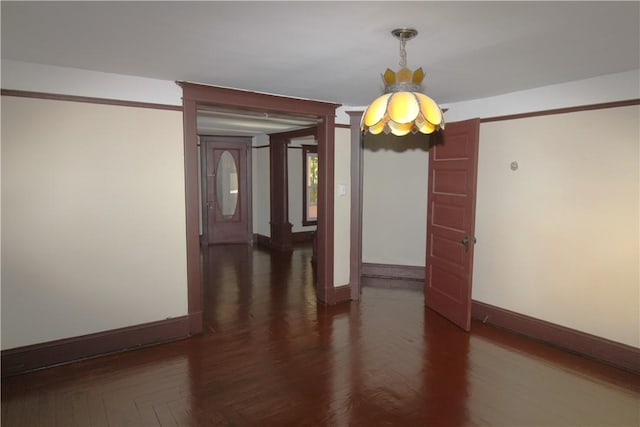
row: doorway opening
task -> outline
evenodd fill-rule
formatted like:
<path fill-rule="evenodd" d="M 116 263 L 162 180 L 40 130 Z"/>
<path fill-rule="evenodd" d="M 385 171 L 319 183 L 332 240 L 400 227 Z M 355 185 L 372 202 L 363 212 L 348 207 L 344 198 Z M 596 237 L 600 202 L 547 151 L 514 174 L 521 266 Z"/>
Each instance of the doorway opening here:
<path fill-rule="evenodd" d="M 202 306 L 202 283 L 200 259 L 200 197 L 198 167 L 198 109 L 202 107 L 263 115 L 275 114 L 296 115 L 314 119 L 318 124 L 318 173 L 319 177 L 318 194 L 317 267 L 316 297 L 319 302 L 326 304 L 332 304 L 334 300 L 333 271 L 333 246 L 334 242 L 333 229 L 334 203 L 334 157 L 335 111 L 337 104 L 271 95 L 185 82 L 178 82 L 183 91 L 184 145 L 186 211 L 187 267 L 189 334 L 197 334 L 203 331 Z"/>
<path fill-rule="evenodd" d="M 380 263 L 374 266 L 390 278 L 400 274 L 408 274 L 424 281 L 425 305 L 444 316 L 463 329 L 469 330 L 471 313 L 471 289 L 475 236 L 475 201 L 479 132 L 479 118 L 447 124 L 447 129 L 436 135 L 437 140 L 422 137 L 429 145 L 429 161 L 422 166 L 427 172 L 426 208 L 422 214 L 422 221 L 426 221 L 426 239 L 418 239 L 426 250 L 424 268 L 411 266 Z M 363 230 L 363 162 L 364 138 L 358 127 L 362 112 L 350 112 L 351 136 L 352 176 L 351 227 L 352 231 L 351 256 L 352 275 L 356 274 L 356 280 L 352 280 L 352 299 L 358 299 L 362 288 L 363 259 L 362 242 Z M 404 217 L 400 216 L 391 223 L 400 225 Z"/>

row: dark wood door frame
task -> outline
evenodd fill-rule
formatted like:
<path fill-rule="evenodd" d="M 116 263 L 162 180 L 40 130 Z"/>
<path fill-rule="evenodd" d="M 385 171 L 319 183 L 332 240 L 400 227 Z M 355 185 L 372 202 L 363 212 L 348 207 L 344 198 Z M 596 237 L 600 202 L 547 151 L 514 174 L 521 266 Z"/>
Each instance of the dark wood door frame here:
<path fill-rule="evenodd" d="M 317 139 L 318 131 L 318 127 L 314 127 L 292 131 L 269 134 L 270 144 L 270 230 L 271 234 L 270 247 L 275 250 L 282 251 L 291 251 L 293 247 L 292 225 L 289 220 L 289 199 L 288 170 L 288 147 L 292 139 L 297 138 L 312 136 Z"/>
<path fill-rule="evenodd" d="M 360 123 L 363 111 L 349 111 L 346 113 L 350 116 L 351 142 L 351 205 L 350 228 L 351 232 L 350 239 L 350 281 L 349 283 L 352 300 L 359 300 L 362 289 L 362 225 L 363 195 L 363 159 L 364 141 L 362 132 L 360 130 Z"/>
<path fill-rule="evenodd" d="M 319 301 L 325 304 L 334 304 L 336 300 L 334 285 L 334 169 L 335 109 L 340 105 L 331 103 L 279 96 L 185 82 L 176 82 L 183 90 L 183 112 L 186 222 L 188 308 L 190 334 L 197 334 L 203 331 L 202 310 L 202 289 L 200 265 L 199 218 L 200 208 L 198 182 L 200 178 L 198 174 L 197 113 L 198 105 L 217 106 L 223 108 L 234 108 L 266 112 L 305 115 L 318 119 L 318 145 L 319 167 L 317 253 L 317 281 L 316 294 Z"/>
<path fill-rule="evenodd" d="M 237 136 L 216 136 L 200 135 L 201 181 L 201 186 L 202 204 L 201 208 L 202 228 L 202 239 L 201 244 L 206 247 L 210 242 L 210 238 L 208 231 L 208 208 L 206 202 L 207 194 L 208 190 L 207 185 L 207 159 L 206 152 L 207 144 L 224 143 L 246 147 L 246 170 L 242 172 L 244 176 L 238 179 L 247 181 L 239 187 L 245 187 L 246 195 L 246 211 L 247 233 L 247 241 L 251 242 L 253 237 L 252 202 L 252 180 L 251 137 Z"/>
<path fill-rule="evenodd" d="M 292 225 L 289 220 L 289 213 L 288 209 L 289 205 L 288 198 L 289 191 L 288 182 L 288 139 L 276 138 L 270 136 L 269 154 L 270 168 L 270 245 L 271 249 L 285 252 L 293 250 L 292 235 Z"/>
<path fill-rule="evenodd" d="M 351 163 L 350 168 L 351 177 L 350 228 L 350 275 L 349 281 L 351 300 L 358 301 L 361 295 L 362 267 L 362 217 L 363 195 L 363 136 L 360 130 L 360 123 L 362 115 L 364 111 L 347 111 L 350 118 Z"/>

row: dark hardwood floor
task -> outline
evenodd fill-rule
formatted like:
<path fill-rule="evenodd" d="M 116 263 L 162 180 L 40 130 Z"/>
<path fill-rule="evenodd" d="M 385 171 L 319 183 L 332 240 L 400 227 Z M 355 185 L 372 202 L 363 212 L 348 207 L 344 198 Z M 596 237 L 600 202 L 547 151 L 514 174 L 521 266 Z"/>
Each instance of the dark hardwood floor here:
<path fill-rule="evenodd" d="M 399 426 L 640 426 L 640 375 L 623 371 L 476 322 L 470 334 L 464 333 L 434 313 L 423 309 L 423 293 L 399 289 L 364 288 L 362 302 L 329 307 L 317 306 L 313 290 L 310 247 L 299 247 L 291 254 L 272 254 L 245 246 L 228 245 L 212 247 L 203 255 L 205 319 L 204 335 L 167 344 L 87 360 L 7 378 L 2 381 L 2 426 L 242 426 L 246 425 Z"/>

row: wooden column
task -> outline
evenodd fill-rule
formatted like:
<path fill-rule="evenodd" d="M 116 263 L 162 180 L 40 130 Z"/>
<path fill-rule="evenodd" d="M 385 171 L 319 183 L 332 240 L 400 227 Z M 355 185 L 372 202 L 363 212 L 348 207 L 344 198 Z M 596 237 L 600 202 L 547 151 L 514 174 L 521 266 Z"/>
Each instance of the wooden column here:
<path fill-rule="evenodd" d="M 351 185 L 350 226 L 350 274 L 351 300 L 358 301 L 361 295 L 362 257 L 362 208 L 363 186 L 363 135 L 360 129 L 360 122 L 364 111 L 347 111 L 350 118 L 351 140 Z"/>
<path fill-rule="evenodd" d="M 292 225 L 289 221 L 288 212 L 288 157 L 287 148 L 289 139 L 271 135 L 270 138 L 270 194 L 271 204 L 270 208 L 271 216 L 270 224 L 271 236 L 271 247 L 276 250 L 283 251 L 290 251 L 293 249 L 292 240 Z"/>

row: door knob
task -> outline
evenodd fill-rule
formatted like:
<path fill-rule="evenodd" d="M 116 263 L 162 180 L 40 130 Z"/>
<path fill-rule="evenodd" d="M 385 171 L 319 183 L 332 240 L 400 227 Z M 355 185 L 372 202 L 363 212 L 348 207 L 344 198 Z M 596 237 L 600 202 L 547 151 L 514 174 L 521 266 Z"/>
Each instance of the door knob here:
<path fill-rule="evenodd" d="M 467 252 L 469 251 L 470 241 L 470 237 L 469 235 L 465 235 L 465 237 L 459 242 L 463 244 L 465 248 L 465 252 Z M 478 242 L 474 236 L 473 243 L 475 244 Z"/>
<path fill-rule="evenodd" d="M 469 251 L 469 247 L 470 241 L 469 235 L 465 235 L 465 236 L 461 241 L 461 242 L 464 246 L 465 250 L 465 252 L 468 252 Z"/>

